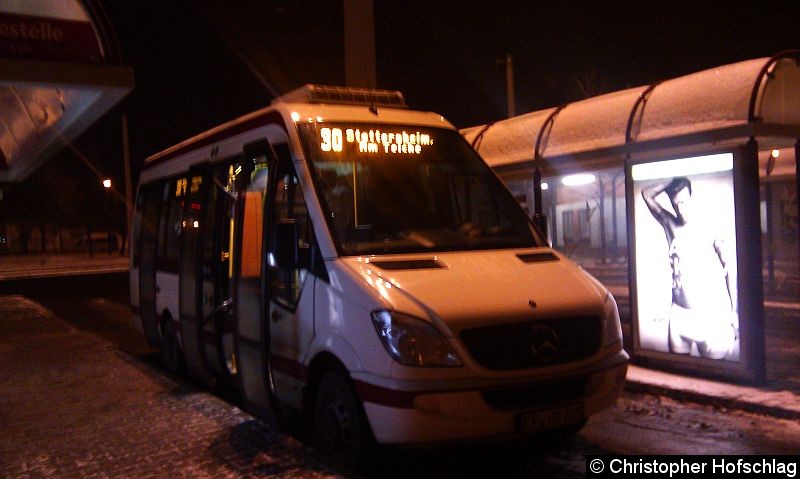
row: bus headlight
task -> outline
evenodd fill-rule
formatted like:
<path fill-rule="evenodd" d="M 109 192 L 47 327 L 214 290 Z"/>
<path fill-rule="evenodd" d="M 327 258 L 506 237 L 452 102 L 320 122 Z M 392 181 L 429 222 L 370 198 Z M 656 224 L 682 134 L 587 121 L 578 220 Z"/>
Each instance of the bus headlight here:
<path fill-rule="evenodd" d="M 457 367 L 462 365 L 461 360 L 443 335 L 434 327 L 425 321 L 395 312 L 382 310 L 371 313 L 372 319 L 378 335 L 390 356 L 401 364 L 413 367 Z"/>
<path fill-rule="evenodd" d="M 603 336 L 603 345 L 606 347 L 618 342 L 622 343 L 622 332 L 617 303 L 611 293 L 608 292 L 604 303 L 603 314 L 604 331 Z"/>

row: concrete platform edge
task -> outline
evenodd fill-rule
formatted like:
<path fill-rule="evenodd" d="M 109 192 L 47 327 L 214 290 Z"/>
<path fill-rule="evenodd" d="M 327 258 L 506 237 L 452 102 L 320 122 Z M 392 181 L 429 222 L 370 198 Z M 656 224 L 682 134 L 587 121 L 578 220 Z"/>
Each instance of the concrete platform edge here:
<path fill-rule="evenodd" d="M 732 410 L 739 410 L 784 419 L 800 420 L 800 396 L 788 391 L 766 391 L 756 388 L 722 383 L 701 379 L 688 379 L 684 376 L 673 375 L 636 366 L 631 366 L 626 381 L 625 390 L 632 392 L 645 393 L 664 396 L 683 401 L 687 401 Z M 652 375 L 680 378 L 680 382 L 675 382 L 668 386 L 658 379 L 651 380 L 646 377 Z M 725 389 L 731 390 L 728 394 L 719 391 Z M 708 388 L 709 384 L 716 386 Z M 747 396 L 759 396 L 755 398 Z"/>

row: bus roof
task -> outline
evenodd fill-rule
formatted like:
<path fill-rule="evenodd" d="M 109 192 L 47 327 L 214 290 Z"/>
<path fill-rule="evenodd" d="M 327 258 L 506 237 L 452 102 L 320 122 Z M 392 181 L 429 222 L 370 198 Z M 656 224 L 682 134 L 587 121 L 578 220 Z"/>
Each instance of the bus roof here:
<path fill-rule="evenodd" d="M 441 116 L 435 113 L 407 109 L 404 100 L 401 106 L 397 101 L 402 101 L 402 94 L 396 92 L 400 100 L 389 91 L 380 90 L 347 89 L 340 87 L 324 87 L 330 89 L 322 96 L 319 85 L 306 85 L 306 86 L 275 99 L 271 106 L 260 109 L 212 128 L 146 158 L 145 167 L 209 145 L 253 129 L 270 124 L 277 123 L 285 125 L 298 122 L 347 121 L 370 123 L 411 124 L 453 129 L 454 127 Z M 354 92 L 358 98 L 348 103 L 342 99 L 344 92 Z M 369 101 L 368 95 L 376 94 L 385 98 L 379 101 Z M 341 97 L 327 101 L 325 95 L 332 96 L 337 94 Z M 302 96 L 310 93 L 317 96 L 311 98 Z"/>

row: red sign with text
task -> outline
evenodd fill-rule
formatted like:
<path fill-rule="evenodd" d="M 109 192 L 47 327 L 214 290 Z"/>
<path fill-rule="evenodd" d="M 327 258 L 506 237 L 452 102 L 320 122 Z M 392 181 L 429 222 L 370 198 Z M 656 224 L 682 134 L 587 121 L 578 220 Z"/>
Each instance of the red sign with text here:
<path fill-rule="evenodd" d="M 102 52 L 92 24 L 88 22 L 4 13 L 0 13 L 0 57 L 63 61 L 92 62 L 102 62 Z"/>

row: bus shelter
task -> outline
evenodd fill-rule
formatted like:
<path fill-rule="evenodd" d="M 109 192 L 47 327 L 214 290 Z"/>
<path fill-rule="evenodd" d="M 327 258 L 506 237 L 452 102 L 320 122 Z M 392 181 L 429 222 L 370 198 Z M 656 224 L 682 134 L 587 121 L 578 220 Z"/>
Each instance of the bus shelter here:
<path fill-rule="evenodd" d="M 0 183 L 21 181 L 53 155 L 76 138 L 131 91 L 134 82 L 132 68 L 122 65 L 113 30 L 99 5 L 90 0 L 11 0 L 0 3 Z"/>
<path fill-rule="evenodd" d="M 499 175 L 534 219 L 545 229 L 552 244 L 610 286 L 621 304 L 627 347 L 640 362 L 735 379 L 762 380 L 765 373 L 764 328 L 764 300 L 798 302 L 798 294 L 798 159 L 800 144 L 800 51 L 786 51 L 773 56 L 730 64 L 654 84 L 633 88 L 462 130 L 464 136 Z"/>

